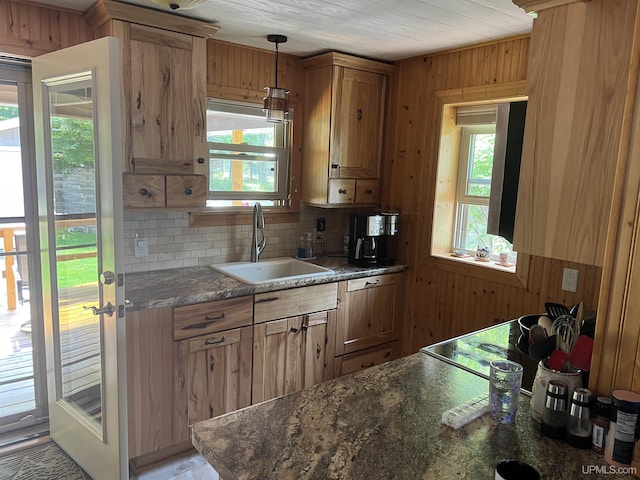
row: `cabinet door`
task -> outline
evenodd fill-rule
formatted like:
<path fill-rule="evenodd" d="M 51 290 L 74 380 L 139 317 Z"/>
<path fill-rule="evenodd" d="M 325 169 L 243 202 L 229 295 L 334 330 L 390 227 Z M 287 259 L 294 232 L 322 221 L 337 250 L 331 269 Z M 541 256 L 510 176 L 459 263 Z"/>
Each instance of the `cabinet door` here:
<path fill-rule="evenodd" d="M 382 275 L 343 282 L 339 284 L 338 322 L 336 338 L 336 354 L 340 355 L 353 352 L 391 341 L 395 339 L 395 306 L 397 282 L 397 275 Z"/>
<path fill-rule="evenodd" d="M 204 207 L 206 202 L 207 194 L 207 188 L 206 177 L 203 175 L 166 175 L 166 203 L 167 207 Z"/>
<path fill-rule="evenodd" d="M 197 158 L 205 158 L 206 148 L 206 74 L 204 70 L 206 63 L 206 39 L 130 23 L 130 54 L 129 69 L 122 74 L 131 76 L 125 92 L 130 124 L 128 141 L 125 148 L 131 167 L 138 165 L 147 173 L 151 167 L 156 173 L 200 173 Z M 136 166 L 136 172 L 142 171 Z"/>
<path fill-rule="evenodd" d="M 329 179 L 328 198 L 328 204 L 353 204 L 356 196 L 356 181 L 347 179 Z"/>
<path fill-rule="evenodd" d="M 355 204 L 379 204 L 381 195 L 380 186 L 380 180 L 368 180 L 360 179 L 356 181 L 356 189 Z"/>
<path fill-rule="evenodd" d="M 331 169 L 332 177 L 337 173 L 340 178 L 379 178 L 381 160 L 383 116 L 385 100 L 386 76 L 357 69 L 334 66 L 334 98 L 331 131 L 331 165 L 338 164 L 339 169 Z"/>
<path fill-rule="evenodd" d="M 335 310 L 327 312 L 319 312 L 311 315 L 297 316 L 255 325 L 252 403 L 256 403 L 297 391 L 301 389 L 331 378 L 333 370 L 333 351 L 332 344 L 335 315 Z"/>
<path fill-rule="evenodd" d="M 190 425 L 198 421 L 204 420 L 248 406 L 251 402 L 252 326 L 222 332 L 212 335 L 198 337 L 180 342 L 188 345 L 187 378 L 188 406 L 188 421 Z"/>
<path fill-rule="evenodd" d="M 186 393 L 184 376 L 174 369 L 180 362 L 179 346 L 173 339 L 173 317 L 171 307 L 128 312 L 126 321 L 127 351 L 127 383 L 129 438 L 129 458 L 135 458 L 168 447 L 189 442 L 189 431 L 187 419 L 181 412 L 186 413 Z"/>

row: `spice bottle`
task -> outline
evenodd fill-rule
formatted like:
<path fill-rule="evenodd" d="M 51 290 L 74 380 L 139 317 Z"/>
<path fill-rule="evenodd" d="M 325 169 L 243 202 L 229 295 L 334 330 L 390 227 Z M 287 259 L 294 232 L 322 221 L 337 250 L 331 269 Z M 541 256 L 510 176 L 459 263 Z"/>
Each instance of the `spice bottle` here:
<path fill-rule="evenodd" d="M 593 427 L 592 434 L 592 449 L 597 453 L 604 454 L 605 442 L 609 429 L 611 406 L 611 398 L 607 397 L 598 397 L 595 402 L 594 409 Z"/>
<path fill-rule="evenodd" d="M 564 439 L 566 431 L 567 411 L 567 395 L 568 387 L 566 383 L 560 381 L 552 380 L 548 382 L 543 413 L 540 428 L 541 433 L 549 438 L 558 439 Z"/>
<path fill-rule="evenodd" d="M 620 467 L 630 466 L 633 460 L 635 443 L 638 439 L 638 430 L 640 426 L 638 422 L 640 418 L 640 394 L 634 392 L 623 390 L 615 390 L 612 394 L 612 403 L 609 432 L 607 436 L 604 457 L 609 464 Z"/>
<path fill-rule="evenodd" d="M 591 448 L 592 434 L 591 406 L 592 392 L 585 388 L 577 388 L 572 392 L 570 410 L 566 428 L 566 440 L 568 444 L 574 447 L 582 449 L 587 449 Z"/>

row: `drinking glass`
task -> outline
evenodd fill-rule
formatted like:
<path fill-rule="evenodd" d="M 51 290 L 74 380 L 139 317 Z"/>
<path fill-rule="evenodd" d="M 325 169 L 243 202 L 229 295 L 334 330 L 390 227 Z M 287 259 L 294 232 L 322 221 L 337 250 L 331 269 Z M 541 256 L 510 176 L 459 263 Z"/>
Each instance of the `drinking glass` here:
<path fill-rule="evenodd" d="M 494 419 L 501 423 L 512 423 L 515 419 L 521 385 L 523 370 L 522 364 L 508 360 L 493 360 L 490 365 L 489 395 L 490 399 L 491 414 Z"/>

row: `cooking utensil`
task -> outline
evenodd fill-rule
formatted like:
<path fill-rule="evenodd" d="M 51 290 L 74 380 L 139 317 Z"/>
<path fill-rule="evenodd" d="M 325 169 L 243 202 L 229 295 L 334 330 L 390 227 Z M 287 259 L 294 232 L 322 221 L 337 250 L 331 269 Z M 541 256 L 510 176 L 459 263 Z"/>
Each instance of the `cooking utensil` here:
<path fill-rule="evenodd" d="M 547 332 L 544 327 L 538 324 L 535 324 L 531 326 L 529 334 L 529 345 L 536 343 L 548 337 Z"/>
<path fill-rule="evenodd" d="M 549 317 L 550 317 L 552 321 L 562 316 L 566 315 L 570 315 L 569 309 L 564 305 L 551 302 L 545 302 L 545 308 Z"/>
<path fill-rule="evenodd" d="M 566 363 L 569 355 L 565 352 L 560 350 L 554 350 L 549 357 L 547 363 L 548 367 L 559 372 L 564 372 L 564 367 Z"/>
<path fill-rule="evenodd" d="M 546 358 L 555 350 L 556 346 L 556 336 L 554 335 L 532 344 L 528 348 L 528 353 L 531 358 L 537 363 Z"/>
<path fill-rule="evenodd" d="M 576 343 L 580 333 L 580 330 L 575 318 L 570 315 L 563 315 L 554 320 L 552 327 L 552 333 L 557 335 L 557 349 L 563 351 L 568 354 L 571 352 Z"/>
<path fill-rule="evenodd" d="M 594 341 L 589 337 L 585 335 L 580 335 L 569 357 L 569 363 L 582 370 L 588 372 L 590 369 L 590 365 Z"/>

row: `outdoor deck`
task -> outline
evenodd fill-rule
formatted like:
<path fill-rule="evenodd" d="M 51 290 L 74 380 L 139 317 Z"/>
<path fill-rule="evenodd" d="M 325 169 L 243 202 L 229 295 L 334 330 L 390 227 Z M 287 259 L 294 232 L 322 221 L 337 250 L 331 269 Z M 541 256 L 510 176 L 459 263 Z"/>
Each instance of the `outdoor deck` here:
<path fill-rule="evenodd" d="M 61 306 L 61 318 L 66 319 L 61 329 L 61 354 L 64 374 L 63 389 L 64 397 L 73 397 L 77 402 L 84 392 L 95 391 L 99 394 L 99 389 L 93 388 L 100 383 L 100 360 L 99 325 L 96 318 L 82 307 L 91 291 L 86 287 L 79 287 L 64 291 L 65 300 Z M 3 310 L 0 315 L 0 417 L 4 417 L 30 411 L 36 407 L 33 364 L 33 348 L 31 340 L 29 303 L 25 302 L 12 311 Z M 82 402 L 91 400 L 85 398 Z"/>

